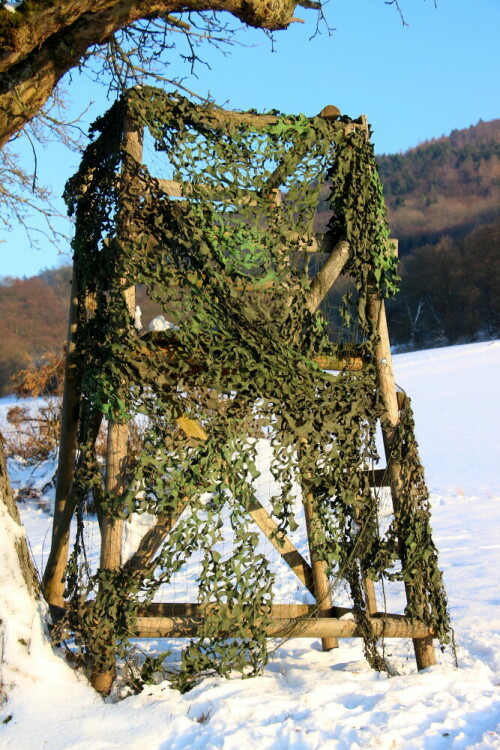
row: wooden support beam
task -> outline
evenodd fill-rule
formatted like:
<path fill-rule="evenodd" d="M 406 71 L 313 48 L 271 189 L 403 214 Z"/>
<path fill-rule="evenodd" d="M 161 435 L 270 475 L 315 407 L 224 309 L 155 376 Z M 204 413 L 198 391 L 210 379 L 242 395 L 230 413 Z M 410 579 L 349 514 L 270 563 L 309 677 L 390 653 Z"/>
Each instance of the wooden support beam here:
<path fill-rule="evenodd" d="M 374 615 L 377 611 L 377 603 L 374 582 L 363 573 L 363 589 L 365 594 L 366 608 L 369 615 Z"/>
<path fill-rule="evenodd" d="M 404 495 L 401 479 L 401 468 L 398 462 L 390 458 L 399 422 L 399 404 L 393 369 L 389 336 L 384 303 L 376 291 L 372 289 L 367 296 L 367 313 L 378 334 L 378 339 L 375 349 L 375 361 L 377 377 L 377 386 L 381 395 L 385 414 L 381 424 L 385 451 L 388 463 L 387 468 L 393 504 L 395 510 L 407 501 Z M 422 669 L 437 663 L 431 635 L 426 634 L 422 636 L 412 635 L 416 661 L 418 669 Z M 411 598 L 411 584 L 405 583 L 407 598 Z M 404 540 L 399 540 L 401 549 L 404 549 Z"/>
<path fill-rule="evenodd" d="M 255 522 L 264 533 L 271 543 L 279 552 L 283 559 L 310 592 L 314 594 L 314 588 L 311 567 L 288 538 L 284 537 L 281 544 L 273 533 L 279 529 L 275 521 L 261 504 L 256 501 L 249 508 L 249 513 Z M 184 510 L 189 505 L 189 499 L 185 496 L 175 512 L 169 515 L 163 514 L 158 518 L 157 523 L 143 536 L 138 549 L 124 565 L 124 569 L 137 570 L 147 570 L 160 546 L 164 541 Z"/>
<path fill-rule="evenodd" d="M 294 120 L 270 114 L 262 114 L 251 112 L 228 110 L 214 105 L 209 109 L 204 108 L 200 110 L 201 114 L 199 123 L 204 129 L 226 127 L 230 125 L 243 126 L 248 127 L 250 131 L 258 131 L 279 122 L 294 122 Z M 326 105 L 317 116 L 327 121 L 336 121 L 342 112 L 334 105 Z M 361 117 L 360 119 L 347 123 L 341 122 L 340 125 L 346 128 L 359 128 L 364 127 Z M 194 109 L 190 115 L 190 124 L 196 127 L 198 123 L 196 109 Z"/>
<path fill-rule="evenodd" d="M 362 370 L 364 366 L 364 363 L 362 358 L 353 354 L 352 356 L 346 355 L 341 356 L 327 355 L 318 355 L 313 358 L 314 363 L 324 370 L 357 372 Z"/>
<path fill-rule="evenodd" d="M 126 486 L 126 473 L 128 425 L 110 420 L 108 424 L 108 431 L 106 453 L 106 465 L 105 488 L 107 494 L 117 497 L 122 495 Z M 123 520 L 109 515 L 104 515 L 102 520 L 101 541 L 100 568 L 104 570 L 115 570 L 121 565 L 121 557 L 123 526 Z"/>
<path fill-rule="evenodd" d="M 362 470 L 361 473 L 368 476 L 370 487 L 374 487 L 378 488 L 383 487 L 389 487 L 390 485 L 387 469 L 383 468 L 384 469 L 376 469 Z"/>
<path fill-rule="evenodd" d="M 74 507 L 67 507 L 75 465 L 77 449 L 77 435 L 81 397 L 80 388 L 77 382 L 74 358 L 75 354 L 74 338 L 76 333 L 79 298 L 79 284 L 77 276 L 73 269 L 68 327 L 61 420 L 61 427 L 52 534 L 51 549 L 43 577 L 43 592 L 48 603 L 60 607 L 64 606 L 64 587 L 63 578 L 67 563 L 69 547 L 69 530 Z"/>
<path fill-rule="evenodd" d="M 362 574 L 362 584 L 365 597 L 366 609 L 371 616 L 377 612 L 377 606 L 375 588 L 373 580 L 368 577 L 362 563 L 362 558 L 359 562 Z M 361 525 L 362 521 L 360 517 L 361 513 L 359 508 L 353 508 L 357 524 Z M 373 486 L 372 481 L 369 486 Z M 362 497 L 358 498 L 362 501 Z M 368 473 L 367 471 L 362 473 Z"/>
<path fill-rule="evenodd" d="M 269 638 L 320 638 L 324 640 L 335 640 L 339 638 L 362 637 L 365 631 L 353 620 L 349 619 L 344 620 L 328 617 L 311 618 L 275 618 L 268 627 L 266 633 Z M 136 621 L 134 635 L 140 638 L 191 638 L 196 636 L 203 622 L 202 616 L 181 617 L 159 617 L 139 616 Z M 372 617 L 368 618 L 372 634 L 378 638 L 432 638 L 432 633 L 424 623 L 404 618 Z"/>
<path fill-rule="evenodd" d="M 68 464 L 64 460 L 62 464 L 61 479 L 57 481 L 61 481 L 62 490 L 59 496 L 62 501 L 65 497 L 65 501 L 60 504 L 57 520 L 54 515 L 51 546 L 43 578 L 43 589 L 45 597 L 51 607 L 64 607 L 62 578 L 66 569 L 69 546 L 69 538 L 71 522 L 74 514 L 76 497 L 72 491 L 72 481 L 75 468 L 74 463 Z M 102 414 L 95 414 L 96 422 L 93 429 L 94 434 L 98 433 L 102 418 Z M 99 525 L 101 520 L 99 516 Z"/>
<path fill-rule="evenodd" d="M 279 542 L 276 536 L 278 530 L 278 526 L 274 520 L 263 506 L 256 499 L 248 509 L 250 515 L 274 547 L 280 554 L 283 559 L 299 579 L 314 596 L 315 589 L 313 575 L 313 570 L 309 564 L 286 536 Z"/>
<path fill-rule="evenodd" d="M 203 196 L 203 199 L 215 202 L 231 203 L 252 206 L 257 206 L 261 201 L 258 195 L 255 191 L 247 189 L 228 189 L 224 185 L 196 184 L 158 178 L 154 178 L 161 192 L 169 197 L 190 199 L 191 198 Z M 142 182 L 145 188 L 146 183 Z"/>
<path fill-rule="evenodd" d="M 169 514 L 163 513 L 158 516 L 156 524 L 150 529 L 146 533 L 142 539 L 137 550 L 123 566 L 124 570 L 134 570 L 146 572 L 151 565 L 158 550 L 181 515 L 189 503 L 189 497 L 184 497 L 179 503 L 176 510 Z"/>
<path fill-rule="evenodd" d="M 309 290 L 306 294 L 306 305 L 312 314 L 315 312 L 342 271 L 349 258 L 350 252 L 350 244 L 345 240 L 340 240 L 332 250 L 328 258 L 322 268 L 316 275 L 312 282 Z"/>
<path fill-rule="evenodd" d="M 186 197 L 186 187 L 183 183 L 176 181 L 158 178 L 155 178 L 161 191 L 166 195 L 170 197 Z M 191 191 L 187 190 L 188 194 Z"/>
<path fill-rule="evenodd" d="M 188 356 L 181 348 L 176 338 L 175 331 L 154 331 L 145 333 L 142 337 L 145 343 L 151 341 L 164 352 L 165 359 L 172 361 L 182 360 L 191 366 L 190 374 L 195 375 L 204 369 L 201 359 Z M 327 355 L 327 354 L 315 356 L 312 361 L 323 369 L 335 371 L 361 371 L 364 366 L 363 359 L 354 350 L 353 354 L 344 353 Z M 145 344 L 140 352 L 140 358 L 136 361 L 139 368 L 142 361 L 151 354 L 151 349 Z M 231 372 L 237 372 L 237 363 Z"/>
<path fill-rule="evenodd" d="M 107 494 L 119 498 L 125 490 L 127 482 L 128 423 L 112 418 L 108 422 L 108 430 L 106 456 L 105 487 Z M 102 571 L 118 569 L 121 565 L 123 529 L 123 521 L 115 516 L 107 514 L 102 516 L 101 529 L 100 567 Z M 143 129 L 134 122 L 127 113 L 124 121 L 122 147 L 137 164 L 142 162 Z M 93 671 L 91 677 L 91 684 L 101 694 L 109 693 L 115 674 L 115 656 L 112 655 L 107 665 Z M 126 283 L 122 278 L 124 300 L 131 319 L 133 319 L 135 308 L 135 285 L 126 289 Z M 121 190 L 129 188 L 131 176 L 124 163 L 121 176 Z M 118 212 L 117 233 L 119 238 L 126 236 L 127 228 L 120 219 Z M 101 650 L 96 636 L 97 649 Z M 109 644 L 103 645 L 109 648 Z M 103 592 L 99 591 L 98 596 Z"/>
<path fill-rule="evenodd" d="M 375 353 L 377 377 L 377 383 L 384 407 L 386 420 L 394 431 L 399 421 L 399 407 L 390 346 L 390 342 L 384 303 L 378 294 L 373 290 L 368 293 L 367 302 L 367 313 L 378 334 L 378 340 L 375 347 Z"/>

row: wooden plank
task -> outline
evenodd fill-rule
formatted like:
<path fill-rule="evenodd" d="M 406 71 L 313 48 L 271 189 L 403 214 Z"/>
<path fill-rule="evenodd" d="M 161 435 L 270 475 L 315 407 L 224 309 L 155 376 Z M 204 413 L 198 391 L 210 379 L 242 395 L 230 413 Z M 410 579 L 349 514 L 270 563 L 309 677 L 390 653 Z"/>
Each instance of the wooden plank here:
<path fill-rule="evenodd" d="M 274 534 L 278 531 L 278 525 L 263 506 L 256 499 L 248 509 L 249 513 L 255 522 L 264 533 L 268 539 L 294 573 L 314 596 L 314 587 L 312 567 L 309 564 L 286 536 L 282 538 L 280 543 Z"/>
<path fill-rule="evenodd" d="M 312 638 L 331 639 L 357 637 L 362 637 L 364 632 L 353 619 L 344 620 L 328 617 L 319 617 L 311 619 L 295 618 L 276 618 L 268 627 L 266 633 L 269 638 Z M 145 617 L 139 616 L 136 621 L 134 631 L 135 638 L 188 638 L 195 637 L 203 623 L 203 616 L 181 617 Z M 368 619 L 372 635 L 378 638 L 427 638 L 432 640 L 433 632 L 423 623 L 406 618 L 372 617 Z"/>

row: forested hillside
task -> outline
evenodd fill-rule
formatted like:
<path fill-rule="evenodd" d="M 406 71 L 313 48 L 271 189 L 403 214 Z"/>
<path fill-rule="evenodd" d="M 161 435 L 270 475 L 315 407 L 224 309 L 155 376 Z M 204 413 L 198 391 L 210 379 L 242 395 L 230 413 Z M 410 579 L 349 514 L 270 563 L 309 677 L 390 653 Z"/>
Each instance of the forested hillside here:
<path fill-rule="evenodd" d="M 451 344 L 500 335 L 500 218 L 499 214 L 500 180 L 500 119 L 451 132 L 450 136 L 426 142 L 402 154 L 379 156 L 379 167 L 388 206 L 392 236 L 399 238 L 401 291 L 397 299 L 389 303 L 388 312 L 393 343 L 416 347 Z M 59 352 L 65 340 L 71 271 L 68 267 L 45 271 L 33 279 L 0 279 L 0 395 L 11 391 L 10 376 L 26 365 L 27 358 L 35 359 L 47 352 Z M 138 299 L 145 323 L 158 312 L 147 300 L 141 289 Z M 323 210 L 319 223 L 325 225 L 328 216 Z"/>
<path fill-rule="evenodd" d="M 20 369 L 26 366 L 30 358 L 35 359 L 46 352 L 60 351 L 66 336 L 71 273 L 71 268 L 61 268 L 43 272 L 38 276 L 25 279 L 3 279 L 0 283 L 0 393 L 10 392 L 9 378 Z"/>
<path fill-rule="evenodd" d="M 379 169 L 389 210 L 389 219 L 393 236 L 399 238 L 401 290 L 397 298 L 387 305 L 393 342 L 419 348 L 435 345 L 444 345 L 500 336 L 500 119 L 452 132 L 449 136 L 427 142 L 403 154 L 379 156 Z"/>
<path fill-rule="evenodd" d="M 68 267 L 44 270 L 39 276 L 22 279 L 0 278 L 0 396 L 13 391 L 11 377 L 21 369 L 38 360 L 48 353 L 61 353 L 66 340 L 72 269 Z M 138 301 L 143 312 L 143 319 L 146 323 L 160 311 L 146 297 L 144 289 L 139 289 L 138 294 Z"/>
<path fill-rule="evenodd" d="M 447 345 L 500 337 L 500 219 L 493 223 L 478 227 L 463 237 L 453 238 L 443 235 L 436 244 L 426 244 L 416 248 L 402 257 L 399 269 L 401 278 L 400 291 L 395 299 L 389 301 L 387 307 L 392 343 L 404 345 L 408 348 L 425 348 L 438 345 Z"/>
<path fill-rule="evenodd" d="M 460 237 L 479 225 L 492 222 L 498 217 L 500 178 L 500 119 L 488 122 L 481 122 L 467 129 L 453 131 L 450 135 L 424 143 L 402 154 L 378 156 L 379 170 L 389 211 L 389 217 L 393 235 L 400 240 L 400 253 L 404 255 L 406 251 L 426 243 L 437 241 L 441 236 Z"/>

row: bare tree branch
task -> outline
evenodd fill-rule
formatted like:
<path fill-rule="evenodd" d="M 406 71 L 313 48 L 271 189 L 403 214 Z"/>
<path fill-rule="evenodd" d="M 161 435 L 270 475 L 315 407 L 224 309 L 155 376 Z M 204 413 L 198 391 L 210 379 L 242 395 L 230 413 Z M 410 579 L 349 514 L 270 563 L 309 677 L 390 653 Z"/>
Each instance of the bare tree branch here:
<path fill-rule="evenodd" d="M 23 6 L 12 14 L 0 6 L 0 95 L 0 147 L 33 118 L 48 99 L 54 87 L 64 74 L 87 56 L 110 42 L 114 34 L 126 29 L 133 35 L 132 26 L 142 21 L 147 25 L 137 29 L 144 34 L 142 41 L 151 44 L 152 27 L 146 24 L 156 19 L 173 28 L 179 28 L 179 14 L 201 13 L 205 23 L 210 23 L 210 12 L 226 11 L 246 25 L 272 30 L 286 28 L 293 20 L 297 0 L 275 0 L 271 3 L 266 0 L 81 0 L 77 3 L 67 1 L 54 4 L 36 3 L 32 1 L 22 13 Z M 145 46 L 136 46 L 133 52 L 140 57 Z M 167 19 L 176 14 L 172 22 Z"/>

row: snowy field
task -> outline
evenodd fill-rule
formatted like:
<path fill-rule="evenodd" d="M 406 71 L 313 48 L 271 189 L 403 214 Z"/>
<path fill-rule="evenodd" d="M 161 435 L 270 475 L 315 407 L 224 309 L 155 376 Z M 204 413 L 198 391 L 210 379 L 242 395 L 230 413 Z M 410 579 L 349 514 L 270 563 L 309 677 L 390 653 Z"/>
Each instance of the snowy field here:
<path fill-rule="evenodd" d="M 14 574 L 4 530 L 0 534 L 0 618 L 3 622 L 3 661 L 0 679 L 10 698 L 0 707 L 0 747 L 15 750 L 123 750 L 185 750 L 221 748 L 225 750 L 347 750 L 360 748 L 447 750 L 500 748 L 500 589 L 497 576 L 500 568 L 500 389 L 500 340 L 395 356 L 396 379 L 412 398 L 418 439 L 432 499 L 434 538 L 439 550 L 457 646 L 458 669 L 449 648 L 438 655 L 438 665 L 416 673 L 409 642 L 389 641 L 386 648 L 401 674 L 391 678 L 372 671 L 363 658 L 359 642 L 345 639 L 337 650 L 322 654 L 317 640 L 294 640 L 277 650 L 262 676 L 251 680 L 208 678 L 183 697 L 164 682 L 120 701 L 101 698 L 53 652 L 42 631 L 39 618 Z M 41 567 L 49 547 L 50 517 L 41 509 L 26 504 L 21 511 L 37 564 Z M 0 527 L 12 528 L 9 518 L 1 518 Z M 0 400 L 0 417 L 10 403 Z M 39 467 L 41 485 L 48 467 Z"/>

